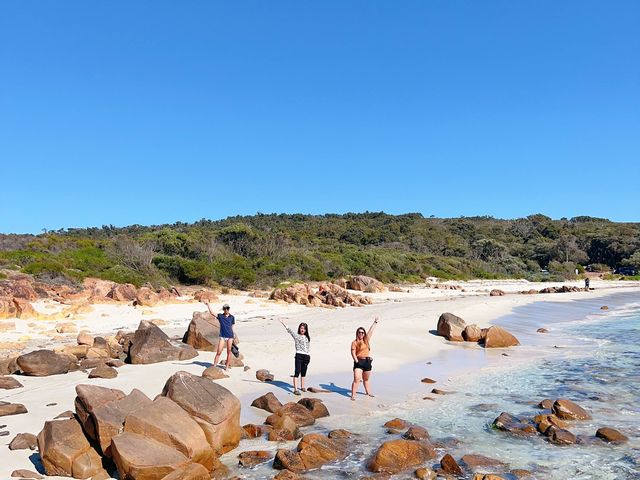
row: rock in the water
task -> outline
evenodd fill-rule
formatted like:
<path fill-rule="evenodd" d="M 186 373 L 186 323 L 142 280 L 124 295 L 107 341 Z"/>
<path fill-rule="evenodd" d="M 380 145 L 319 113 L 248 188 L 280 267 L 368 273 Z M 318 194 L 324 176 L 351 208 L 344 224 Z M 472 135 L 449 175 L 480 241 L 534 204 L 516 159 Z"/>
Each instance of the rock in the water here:
<path fill-rule="evenodd" d="M 624 443 L 628 441 L 628 437 L 623 434 L 617 430 L 609 427 L 600 427 L 596 432 L 595 436 L 607 442 L 614 443 Z"/>
<path fill-rule="evenodd" d="M 437 478 L 437 474 L 430 468 L 426 467 L 421 467 L 417 469 L 416 469 L 414 473 L 415 477 L 420 480 L 434 480 Z"/>
<path fill-rule="evenodd" d="M 294 472 L 302 472 L 307 470 L 316 469 L 328 463 L 344 459 L 349 453 L 347 440 L 343 439 L 332 439 L 326 436 L 315 433 L 304 435 L 300 441 L 295 452 L 283 450 L 279 450 L 274 461 L 274 468 L 281 469 L 287 469 Z"/>
<path fill-rule="evenodd" d="M 46 376 L 66 373 L 75 366 L 75 357 L 63 354 L 56 353 L 50 350 L 37 350 L 32 352 L 22 355 L 17 358 L 17 364 L 25 375 L 34 376 Z"/>
<path fill-rule="evenodd" d="M 37 438 L 35 435 L 28 433 L 21 433 L 16 435 L 9 445 L 9 450 L 26 450 L 24 449 L 34 450 L 37 446 Z"/>
<path fill-rule="evenodd" d="M 44 468 L 47 475 L 73 476 L 75 478 L 88 478 L 102 471 L 102 461 L 100 456 L 89 443 L 83 432 L 79 422 L 75 419 L 64 420 L 46 421 L 43 429 L 38 436 L 38 447 Z"/>
<path fill-rule="evenodd" d="M 262 463 L 269 461 L 272 457 L 272 453 L 264 450 L 254 450 L 242 452 L 238 455 L 239 465 L 245 467 L 253 467 Z"/>
<path fill-rule="evenodd" d="M 256 371 L 256 379 L 263 382 L 269 382 L 274 380 L 274 375 L 269 372 L 268 370 L 264 369 L 260 369 Z"/>
<path fill-rule="evenodd" d="M 481 329 L 476 325 L 467 325 L 462 332 L 462 336 L 465 341 L 472 342 L 479 342 L 483 337 L 482 329 Z"/>
<path fill-rule="evenodd" d="M 270 426 L 251 424 L 247 424 L 241 427 L 245 433 L 243 435 L 247 438 L 258 438 L 263 436 L 266 432 L 271 430 Z"/>
<path fill-rule="evenodd" d="M 446 312 L 440 315 L 437 326 L 437 331 L 438 335 L 442 336 L 451 341 L 464 341 L 462 333 L 466 326 L 466 322 L 461 318 L 451 313 Z"/>
<path fill-rule="evenodd" d="M 195 418 L 205 433 L 209 445 L 218 455 L 229 451 L 237 446 L 242 435 L 240 424 L 240 402 L 236 396 L 224 387 L 208 379 L 181 371 L 174 374 L 166 382 L 162 394 L 174 401 L 183 409 Z"/>
<path fill-rule="evenodd" d="M 430 378 L 426 377 L 421 380 L 422 383 L 432 384 L 436 383 L 436 381 Z"/>
<path fill-rule="evenodd" d="M 11 389 L 20 388 L 24 386 L 17 380 L 12 377 L 4 376 L 0 376 L 0 390 L 2 389 L 7 390 Z"/>
<path fill-rule="evenodd" d="M 461 460 L 469 469 L 474 470 L 481 468 L 491 467 L 503 465 L 503 463 L 499 460 L 477 454 L 467 454 L 462 456 Z"/>
<path fill-rule="evenodd" d="M 568 445 L 575 444 L 578 438 L 571 432 L 565 429 L 559 428 L 554 426 L 550 426 L 546 433 L 548 437 L 550 442 L 559 445 Z"/>
<path fill-rule="evenodd" d="M 251 406 L 274 413 L 282 407 L 282 404 L 272 392 L 269 392 L 257 398 L 252 402 Z"/>
<path fill-rule="evenodd" d="M 484 348 L 500 348 L 505 347 L 516 346 L 520 344 L 517 338 L 502 328 L 497 326 L 491 326 L 486 332 L 484 339 Z"/>
<path fill-rule="evenodd" d="M 99 378 L 110 379 L 115 378 L 119 375 L 116 369 L 105 364 L 101 364 L 90 372 L 88 378 Z"/>
<path fill-rule="evenodd" d="M 410 440 L 423 441 L 427 440 L 431 437 L 428 432 L 424 427 L 413 425 L 407 429 L 407 431 L 403 434 L 403 438 Z"/>
<path fill-rule="evenodd" d="M 575 403 L 570 400 L 566 399 L 557 399 L 554 403 L 552 409 L 554 414 L 559 418 L 565 420 L 586 420 L 592 417 L 581 407 Z"/>
<path fill-rule="evenodd" d="M 283 406 L 265 420 L 265 424 L 272 425 L 274 428 L 278 429 L 284 420 L 285 416 L 294 421 L 298 427 L 302 427 L 311 425 L 315 423 L 315 418 L 307 408 L 302 405 L 291 402 Z"/>
<path fill-rule="evenodd" d="M 113 438 L 111 449 L 112 457 L 121 479 L 139 479 L 160 480 L 173 472 L 190 464 L 189 459 L 177 450 L 145 436 L 125 432 Z"/>
<path fill-rule="evenodd" d="M 454 458 L 449 454 L 445 454 L 440 462 L 441 468 L 444 473 L 459 476 L 463 474 L 462 470 Z"/>
<path fill-rule="evenodd" d="M 331 430 L 328 434 L 329 439 L 330 438 L 349 438 L 353 436 L 354 435 L 350 432 L 346 430 L 342 429 L 334 429 L 336 430 Z"/>
<path fill-rule="evenodd" d="M 194 419 L 179 405 L 168 397 L 158 396 L 152 403 L 141 410 L 134 411 L 126 416 L 124 428 L 125 432 L 133 433 L 147 437 L 176 449 L 193 462 L 201 464 L 210 470 L 213 465 L 213 451 L 207 440 L 204 431 Z"/>
<path fill-rule="evenodd" d="M 518 436 L 528 436 L 536 434 L 536 428 L 531 424 L 526 421 L 524 421 L 505 412 L 503 412 L 493 421 L 493 427 L 503 431 L 505 431 Z"/>
<path fill-rule="evenodd" d="M 545 328 L 539 328 L 535 331 L 538 333 L 548 333 L 548 330 Z"/>
<path fill-rule="evenodd" d="M 15 404 L 7 402 L 0 401 L 0 417 L 12 415 L 24 414 L 28 412 L 26 408 L 23 404 Z"/>
<path fill-rule="evenodd" d="M 313 417 L 317 419 L 320 418 L 330 416 L 329 412 L 327 408 L 321 400 L 313 398 L 304 398 L 296 402 L 308 409 Z"/>
<path fill-rule="evenodd" d="M 539 408 L 551 410 L 553 409 L 553 400 L 549 399 L 543 399 L 538 405 Z"/>
<path fill-rule="evenodd" d="M 367 467 L 370 471 L 394 474 L 422 464 L 431 459 L 436 458 L 436 453 L 433 447 L 427 442 L 418 442 L 410 440 L 392 440 L 382 444 L 374 454 L 368 463 Z"/>
<path fill-rule="evenodd" d="M 196 357 L 198 353 L 190 346 L 185 345 L 181 347 L 173 345 L 166 334 L 158 327 L 150 322 L 143 320 L 140 323 L 129 348 L 129 359 L 132 364 L 147 364 L 173 360 L 184 360 Z"/>

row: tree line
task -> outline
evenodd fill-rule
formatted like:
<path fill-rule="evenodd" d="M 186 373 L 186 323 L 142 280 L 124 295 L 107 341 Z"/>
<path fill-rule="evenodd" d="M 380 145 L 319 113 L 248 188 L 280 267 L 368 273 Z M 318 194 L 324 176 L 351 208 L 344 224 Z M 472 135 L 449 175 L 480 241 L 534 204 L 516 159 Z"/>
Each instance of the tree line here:
<path fill-rule="evenodd" d="M 490 217 L 426 218 L 417 213 L 398 215 L 366 212 L 339 215 L 267 214 L 231 217 L 216 221 L 204 219 L 191 224 L 179 222 L 171 225 L 85 228 L 71 228 L 34 235 L 0 234 L 0 268 L 16 270 L 33 275 L 43 281 L 74 284 L 89 276 L 138 285 L 195 284 L 241 288 L 268 288 L 286 281 L 329 280 L 359 274 L 368 275 L 386 282 L 422 282 L 427 276 L 447 279 L 496 278 L 526 278 L 532 280 L 557 280 L 574 278 L 586 268 L 606 272 L 621 266 L 640 268 L 640 223 L 619 223 L 592 217 L 578 217 L 556 220 L 540 214 L 512 220 L 497 219 Z"/>

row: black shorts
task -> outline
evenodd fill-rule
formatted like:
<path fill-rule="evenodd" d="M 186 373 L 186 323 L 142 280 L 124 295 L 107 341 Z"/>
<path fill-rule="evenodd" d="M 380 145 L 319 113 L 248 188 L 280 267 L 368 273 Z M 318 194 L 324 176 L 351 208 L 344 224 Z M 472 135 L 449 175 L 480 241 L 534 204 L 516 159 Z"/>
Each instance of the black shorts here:
<path fill-rule="evenodd" d="M 362 372 L 367 372 L 372 370 L 372 360 L 374 360 L 370 357 L 367 357 L 363 359 L 358 359 L 358 361 L 354 362 L 353 369 L 360 369 L 364 371 Z"/>

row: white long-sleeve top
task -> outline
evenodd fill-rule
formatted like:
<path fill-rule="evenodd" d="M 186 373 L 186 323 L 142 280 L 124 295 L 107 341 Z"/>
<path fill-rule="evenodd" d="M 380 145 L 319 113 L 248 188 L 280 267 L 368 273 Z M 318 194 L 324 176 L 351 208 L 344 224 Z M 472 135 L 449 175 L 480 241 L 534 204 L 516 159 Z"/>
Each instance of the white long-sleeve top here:
<path fill-rule="evenodd" d="M 310 351 L 310 342 L 305 335 L 302 335 L 295 332 L 288 327 L 286 327 L 287 332 L 293 337 L 295 345 L 296 353 L 306 354 L 309 355 Z"/>

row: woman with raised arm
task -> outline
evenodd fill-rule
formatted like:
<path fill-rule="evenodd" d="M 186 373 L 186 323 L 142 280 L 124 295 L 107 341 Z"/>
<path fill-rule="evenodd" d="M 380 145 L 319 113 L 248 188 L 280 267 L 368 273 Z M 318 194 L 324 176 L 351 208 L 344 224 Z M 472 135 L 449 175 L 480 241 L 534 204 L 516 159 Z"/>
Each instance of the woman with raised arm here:
<path fill-rule="evenodd" d="M 293 379 L 293 387 L 295 395 L 301 395 L 301 394 L 297 387 L 297 379 L 300 375 L 300 388 L 304 393 L 306 390 L 304 384 L 308 365 L 310 362 L 310 338 L 308 326 L 306 323 L 300 323 L 296 333 L 287 326 L 281 318 L 280 323 L 284 326 L 287 331 L 292 337 L 294 341 L 296 353 L 295 356 L 295 363 Z"/>
<path fill-rule="evenodd" d="M 351 393 L 351 400 L 355 401 L 356 391 L 361 380 L 363 381 L 365 392 L 370 397 L 375 397 L 370 393 L 369 382 L 372 366 L 372 359 L 370 351 L 370 342 L 379 319 L 377 316 L 374 320 L 368 331 L 365 331 L 364 327 L 359 327 L 356 332 L 356 338 L 351 344 L 351 355 L 353 359 L 353 379 Z"/>

